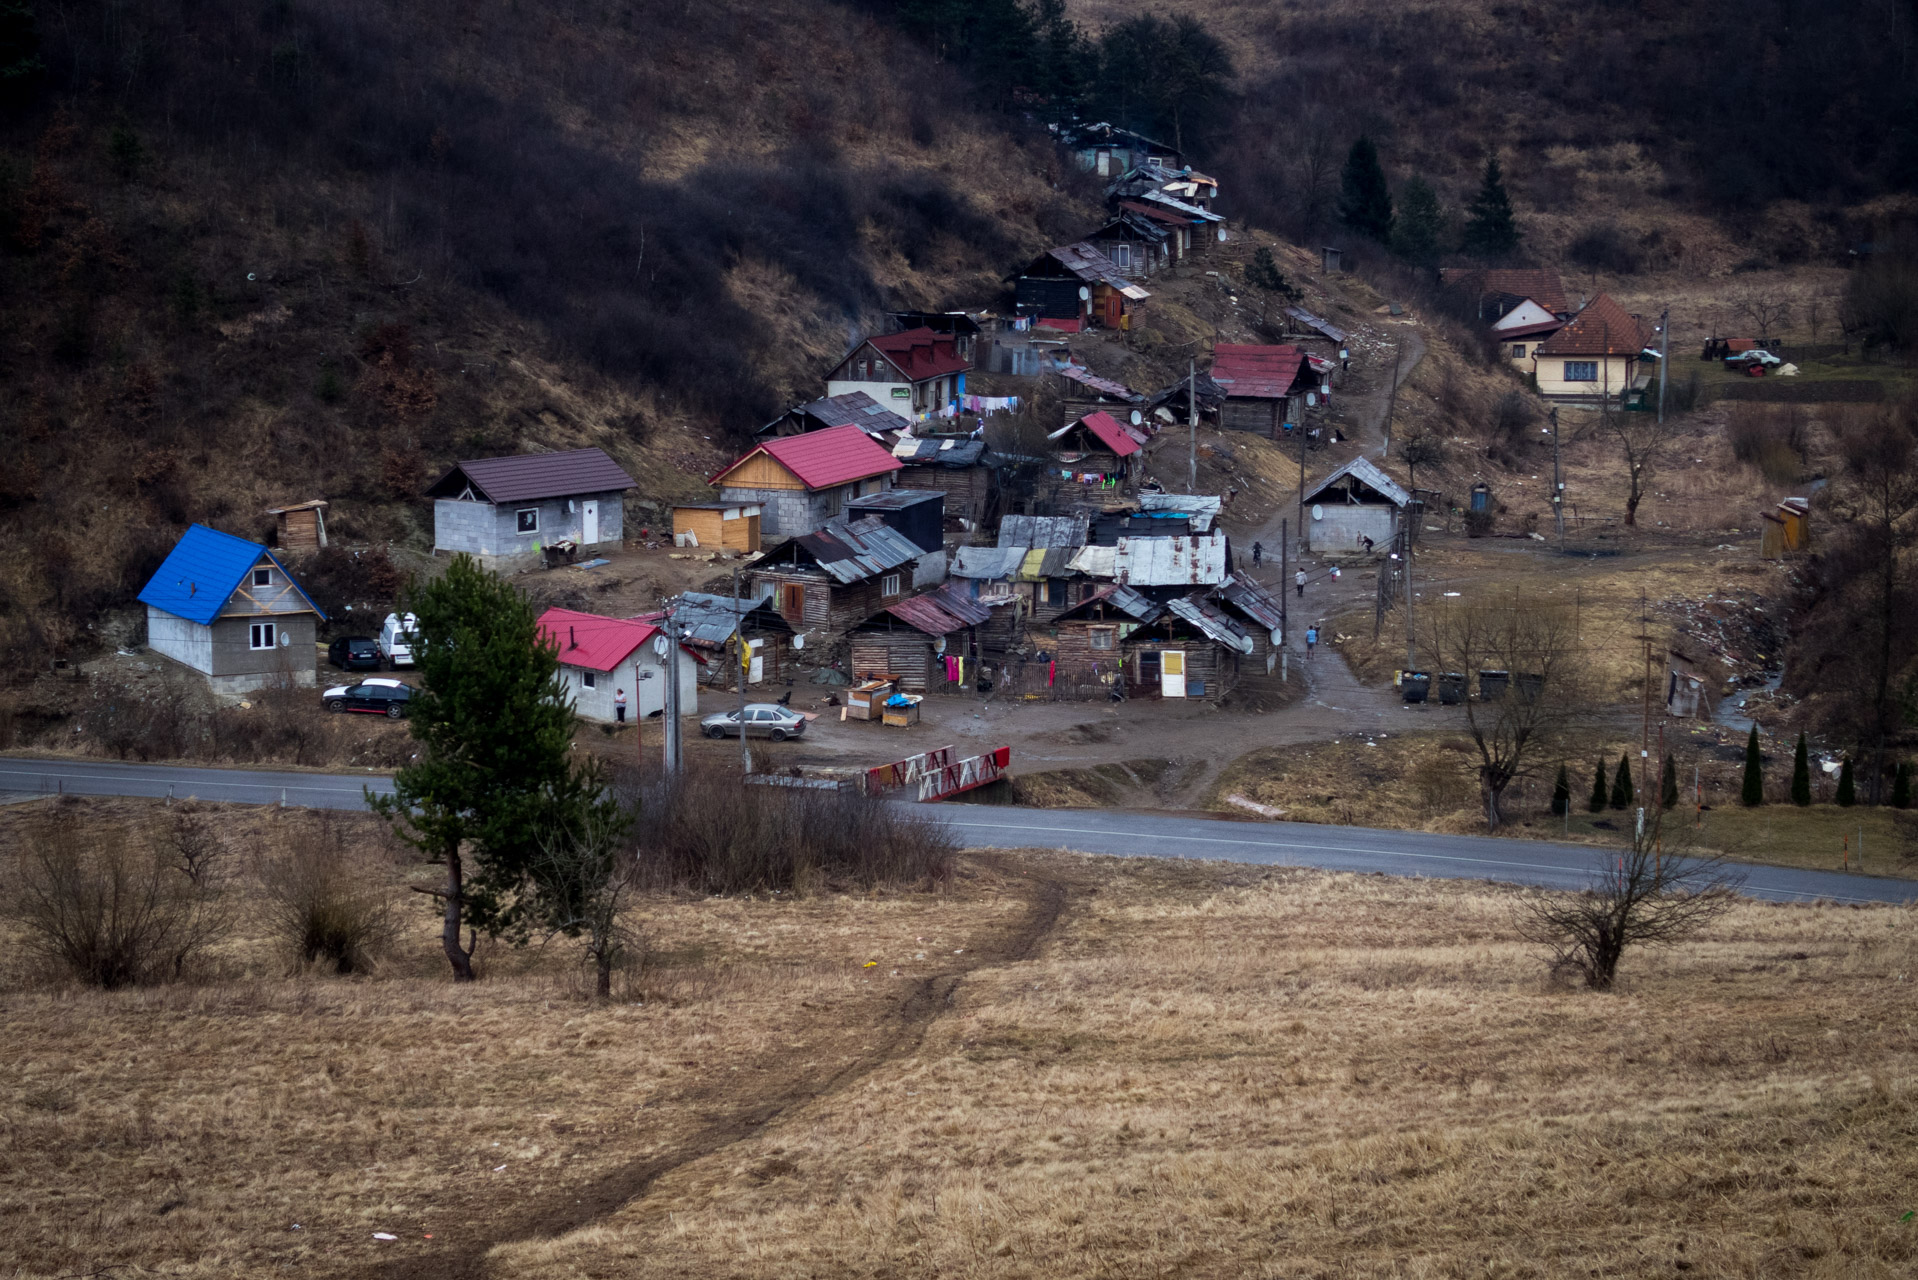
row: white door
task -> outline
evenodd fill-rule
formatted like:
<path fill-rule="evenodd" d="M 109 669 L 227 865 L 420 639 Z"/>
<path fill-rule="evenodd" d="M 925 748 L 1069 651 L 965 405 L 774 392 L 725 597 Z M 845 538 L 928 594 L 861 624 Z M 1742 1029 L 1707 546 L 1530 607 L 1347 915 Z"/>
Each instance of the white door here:
<path fill-rule="evenodd" d="M 1160 651 L 1160 662 L 1162 689 L 1162 696 L 1169 698 L 1182 698 L 1186 696 L 1186 689 L 1184 655 L 1183 651 Z"/>
<path fill-rule="evenodd" d="M 748 684 L 759 684 L 763 678 L 764 659 L 763 648 L 765 642 L 764 638 L 750 640 L 750 657 L 748 675 Z"/>
<path fill-rule="evenodd" d="M 599 508 L 596 500 L 587 500 L 582 503 L 582 522 L 583 526 L 582 545 L 593 545 L 599 543 Z"/>

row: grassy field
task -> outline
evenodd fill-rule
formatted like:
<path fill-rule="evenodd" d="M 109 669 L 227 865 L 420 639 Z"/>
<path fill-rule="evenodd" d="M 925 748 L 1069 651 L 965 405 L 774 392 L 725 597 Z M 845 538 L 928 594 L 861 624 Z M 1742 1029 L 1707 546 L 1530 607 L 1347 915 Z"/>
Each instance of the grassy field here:
<path fill-rule="evenodd" d="M 1033 853 L 967 857 L 946 891 L 776 900 L 647 899 L 637 908 L 654 952 L 608 1004 L 587 1001 L 562 950 L 488 953 L 484 981 L 458 990 L 444 980 L 421 904 L 388 966 L 362 979 L 297 976 L 258 932 L 237 938 L 200 983 L 110 994 L 46 985 L 5 949 L 0 1252 L 21 1279 L 107 1273 L 467 1276 L 1500 1276 L 1592 1274 L 1895 1276 L 1917 1266 L 1918 1039 L 1909 986 L 1918 958 L 1909 910 L 1743 905 L 1689 944 L 1628 956 L 1617 992 L 1603 997 L 1555 987 L 1511 923 L 1521 891 L 1471 884 Z M 153 816 L 127 801 L 69 808 L 102 834 Z M 264 841 L 281 815 L 234 811 L 233 832 Z M 0 813 L 0 835 L 17 851 L 28 816 Z"/>

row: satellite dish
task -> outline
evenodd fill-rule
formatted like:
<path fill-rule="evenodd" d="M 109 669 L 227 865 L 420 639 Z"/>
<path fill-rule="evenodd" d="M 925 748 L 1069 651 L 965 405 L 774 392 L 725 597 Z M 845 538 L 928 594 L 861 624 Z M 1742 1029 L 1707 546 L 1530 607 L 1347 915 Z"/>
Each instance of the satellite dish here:
<path fill-rule="evenodd" d="M 661 633 L 654 638 L 653 649 L 656 655 L 663 658 L 668 654 L 670 642 L 667 634 Z"/>
<path fill-rule="evenodd" d="M 1323 507 L 1319 504 L 1314 504 L 1311 509 L 1311 516 L 1314 521 L 1323 520 Z"/>
<path fill-rule="evenodd" d="M 1317 393 L 1308 391 L 1306 395 L 1306 402 L 1308 407 L 1316 406 L 1317 402 Z"/>
<path fill-rule="evenodd" d="M 1090 288 L 1082 285 L 1077 293 L 1081 301 L 1087 301 L 1091 299 L 1091 293 Z"/>
<path fill-rule="evenodd" d="M 291 643 L 291 634 L 285 631 L 281 631 L 279 638 L 279 643 L 281 647 L 290 647 Z"/>
<path fill-rule="evenodd" d="M 1227 232 L 1225 227 L 1221 225 L 1216 230 L 1217 240 L 1221 243 L 1227 242 Z"/>
<path fill-rule="evenodd" d="M 940 636 L 935 639 L 934 649 L 936 654 L 942 655 L 946 652 L 947 646 L 947 641 L 945 636 Z"/>
<path fill-rule="evenodd" d="M 793 650 L 803 650 L 805 646 L 805 636 L 796 634 L 793 638 L 792 643 Z"/>
<path fill-rule="evenodd" d="M 1135 426 L 1141 424 L 1143 420 L 1143 415 L 1139 410 L 1133 410 L 1130 415 L 1130 423 Z"/>

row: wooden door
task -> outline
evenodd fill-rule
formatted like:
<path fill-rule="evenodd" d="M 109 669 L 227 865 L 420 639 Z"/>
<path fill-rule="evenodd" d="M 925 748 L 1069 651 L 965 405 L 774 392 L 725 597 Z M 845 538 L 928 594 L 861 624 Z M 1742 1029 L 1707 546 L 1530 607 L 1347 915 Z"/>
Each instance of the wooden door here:
<path fill-rule="evenodd" d="M 764 679 L 764 661 L 763 648 L 766 642 L 764 638 L 749 640 L 750 656 L 747 678 L 749 684 L 758 684 Z"/>
<path fill-rule="evenodd" d="M 1181 651 L 1168 650 L 1160 652 L 1161 696 L 1168 698 L 1184 698 L 1186 694 L 1186 678 L 1185 654 Z"/>

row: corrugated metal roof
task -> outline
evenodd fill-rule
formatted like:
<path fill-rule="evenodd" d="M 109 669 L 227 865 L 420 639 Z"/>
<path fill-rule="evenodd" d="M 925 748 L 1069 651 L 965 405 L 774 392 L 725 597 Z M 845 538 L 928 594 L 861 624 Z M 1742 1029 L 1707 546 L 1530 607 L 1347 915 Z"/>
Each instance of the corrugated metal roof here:
<path fill-rule="evenodd" d="M 854 425 L 873 435 L 906 429 L 910 424 L 908 419 L 884 407 L 862 390 L 820 399 L 800 406 L 793 413 L 810 417 L 827 426 Z"/>
<path fill-rule="evenodd" d="M 1088 534 L 1088 522 L 1086 516 L 1042 516 L 1008 515 L 1001 519 L 998 532 L 998 545 L 1003 547 L 1050 548 L 1075 548 L 1085 546 Z"/>
<path fill-rule="evenodd" d="M 1403 507 L 1411 501 L 1411 494 L 1368 459 L 1359 456 L 1338 468 L 1306 492 L 1304 502 L 1310 504 L 1343 477 L 1351 476 L 1375 490 L 1398 506 Z"/>
<path fill-rule="evenodd" d="M 1347 337 L 1346 332 L 1329 321 L 1301 307 L 1285 307 L 1284 313 L 1305 326 L 1318 332 L 1336 343 L 1345 344 Z"/>
<path fill-rule="evenodd" d="M 903 600 L 887 607 L 885 611 L 925 634 L 939 636 L 987 622 L 991 615 L 989 609 L 950 589 L 950 584 L 944 584 L 937 590 Z"/>
<path fill-rule="evenodd" d="M 1115 573 L 1116 546 L 1087 546 L 1080 549 L 1069 563 L 1071 568 L 1093 578 L 1111 579 Z"/>
<path fill-rule="evenodd" d="M 1010 579 L 1017 574 L 1028 549 L 1022 546 L 1000 547 L 965 546 L 954 550 L 948 570 L 950 576 L 969 579 L 986 580 Z"/>
<path fill-rule="evenodd" d="M 705 593 L 685 592 L 672 605 L 672 616 L 675 623 L 689 631 L 688 643 L 707 648 L 723 647 L 734 635 L 736 619 L 734 597 Z M 738 598 L 737 617 L 741 624 L 756 628 L 790 631 L 790 626 L 778 612 L 760 598 Z M 637 616 L 633 621 L 655 623 L 662 621 L 666 615 L 662 611 Z"/>
<path fill-rule="evenodd" d="M 1242 398 L 1282 399 L 1289 395 L 1305 357 L 1295 345 L 1218 344 L 1215 348 L 1211 376 L 1229 397 Z"/>
<path fill-rule="evenodd" d="M 1150 622 L 1164 611 L 1162 606 L 1129 587 L 1113 584 L 1096 591 L 1079 604 L 1059 615 L 1062 620 L 1084 615 L 1091 606 L 1101 603 L 1109 604 L 1141 623 Z"/>
<path fill-rule="evenodd" d="M 1218 495 L 1188 495 L 1165 493 L 1141 493 L 1138 498 L 1141 510 L 1147 513 L 1163 512 L 1187 514 L 1194 532 L 1207 533 L 1222 510 L 1222 498 Z"/>
<path fill-rule="evenodd" d="M 968 467 L 979 463 L 986 448 L 985 441 L 956 438 L 918 438 L 907 436 L 899 439 L 892 449 L 893 456 L 915 465 L 939 465 L 955 469 Z"/>
<path fill-rule="evenodd" d="M 636 487 L 636 481 L 601 449 L 589 448 L 566 451 L 460 461 L 425 491 L 428 497 L 455 497 L 470 484 L 476 494 L 495 504 L 615 491 Z"/>
<path fill-rule="evenodd" d="M 1197 627 L 1212 639 L 1242 653 L 1250 652 L 1254 643 L 1250 636 L 1209 603 L 1197 598 L 1178 597 L 1168 602 L 1168 608 L 1175 614 Z"/>
<path fill-rule="evenodd" d="M 635 650 L 659 632 L 659 627 L 648 622 L 614 618 L 552 607 L 540 616 L 537 624 L 542 637 L 557 648 L 559 661 L 564 665 L 611 672 Z"/>
<path fill-rule="evenodd" d="M 138 601 L 204 626 L 211 623 L 262 557 L 272 560 L 321 621 L 327 618 L 285 566 L 264 546 L 196 523 L 190 526 L 137 597 Z"/>
<path fill-rule="evenodd" d="M 1145 397 L 1117 382 L 1097 376 L 1081 366 L 1068 364 L 1055 370 L 1061 376 L 1081 384 L 1102 394 L 1134 403 L 1141 402 Z"/>
<path fill-rule="evenodd" d="M 1124 458 L 1140 451 L 1143 437 L 1119 422 L 1102 410 L 1085 416 L 1052 433 L 1048 438 L 1056 439 L 1079 427 L 1083 428 L 1117 457 Z"/>
<path fill-rule="evenodd" d="M 1151 296 L 1121 274 L 1117 266 L 1104 254 L 1088 242 L 1082 241 L 1049 249 L 1047 255 L 1076 277 L 1089 283 L 1102 283 L 1120 291 L 1125 296 L 1141 300 Z"/>
<path fill-rule="evenodd" d="M 849 501 L 844 504 L 848 511 L 893 511 L 904 510 L 928 501 L 943 500 L 945 491 L 907 488 L 896 488 Z"/>
<path fill-rule="evenodd" d="M 1140 193 L 1143 199 L 1169 208 L 1199 221 L 1223 223 L 1226 219 L 1222 216 L 1179 200 L 1161 191 L 1147 191 Z"/>
<path fill-rule="evenodd" d="M 957 353 L 955 337 L 923 326 L 870 339 L 870 343 L 914 383 L 939 376 L 963 372 L 971 367 L 968 361 Z"/>
<path fill-rule="evenodd" d="M 850 522 L 841 517 L 834 518 L 818 531 L 793 539 L 811 555 L 823 571 L 841 583 L 852 583 L 908 564 L 928 553 L 874 515 Z"/>
<path fill-rule="evenodd" d="M 1023 581 L 1037 581 L 1052 578 L 1064 577 L 1074 572 L 1070 564 L 1080 549 L 1076 547 L 1031 548 L 1020 565 L 1019 578 Z"/>
<path fill-rule="evenodd" d="M 756 454 L 763 453 L 774 459 L 813 491 L 898 470 L 902 465 L 883 447 L 875 443 L 864 430 L 856 426 L 839 426 L 795 436 L 766 440 L 714 475 L 710 483 L 717 484 Z"/>
<path fill-rule="evenodd" d="M 1251 579 L 1235 576 L 1220 587 L 1219 595 L 1222 600 L 1275 635 L 1281 630 L 1284 619 L 1281 603 L 1261 585 Z"/>
<path fill-rule="evenodd" d="M 1226 538 L 1222 532 L 1208 535 L 1185 537 L 1120 538 L 1114 549 L 1113 578 L 1120 583 L 1137 587 L 1190 584 L 1195 585 L 1216 585 L 1226 578 Z"/>

